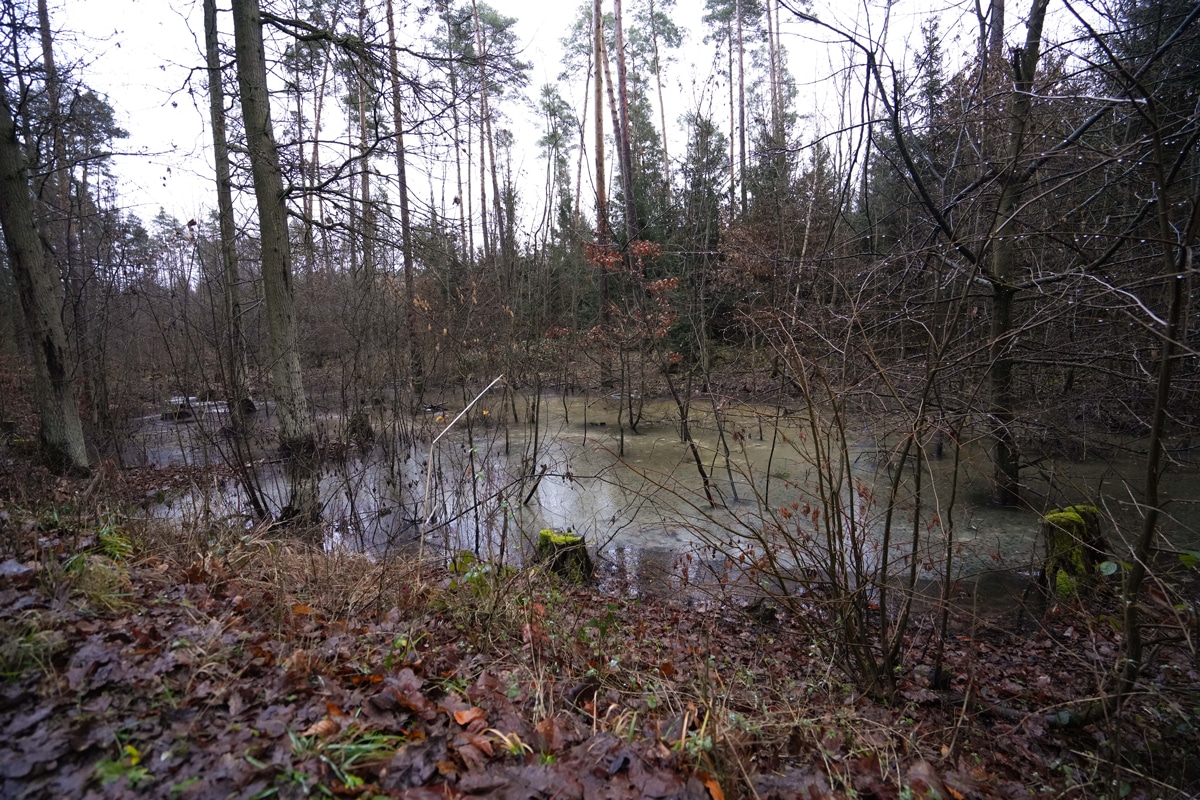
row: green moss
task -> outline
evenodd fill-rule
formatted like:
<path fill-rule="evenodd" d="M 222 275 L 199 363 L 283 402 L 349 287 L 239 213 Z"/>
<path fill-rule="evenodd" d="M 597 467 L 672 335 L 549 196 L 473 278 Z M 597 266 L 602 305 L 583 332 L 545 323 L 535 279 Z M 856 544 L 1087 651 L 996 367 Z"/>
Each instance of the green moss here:
<path fill-rule="evenodd" d="M 552 529 L 544 529 L 539 532 L 539 546 L 553 545 L 562 546 L 566 546 L 578 544 L 583 541 L 583 537 L 570 531 L 560 533 Z"/>
<path fill-rule="evenodd" d="M 1073 507 L 1069 507 L 1048 513 L 1044 519 L 1047 523 L 1068 529 L 1072 526 L 1082 526 L 1086 524 L 1082 516 Z"/>
<path fill-rule="evenodd" d="M 1069 598 L 1075 594 L 1077 586 L 1076 580 L 1065 570 L 1059 569 L 1055 577 L 1055 587 L 1059 596 L 1063 598 Z"/>
<path fill-rule="evenodd" d="M 474 566 L 479 560 L 471 550 L 460 550 L 451 560 L 450 565 L 451 571 L 457 574 L 464 574 Z"/>
<path fill-rule="evenodd" d="M 1042 532 L 1046 547 L 1046 559 L 1044 571 L 1052 587 L 1061 596 L 1072 596 L 1082 588 L 1090 587 L 1094 580 L 1097 565 L 1107 548 L 1100 531 L 1099 509 L 1091 505 L 1079 504 L 1052 510 L 1043 517 Z"/>
<path fill-rule="evenodd" d="M 536 550 L 538 560 L 547 565 L 550 570 L 570 580 L 582 583 L 590 583 L 594 568 L 587 550 L 584 537 L 571 531 L 559 532 L 552 529 L 542 529 L 539 534 Z"/>

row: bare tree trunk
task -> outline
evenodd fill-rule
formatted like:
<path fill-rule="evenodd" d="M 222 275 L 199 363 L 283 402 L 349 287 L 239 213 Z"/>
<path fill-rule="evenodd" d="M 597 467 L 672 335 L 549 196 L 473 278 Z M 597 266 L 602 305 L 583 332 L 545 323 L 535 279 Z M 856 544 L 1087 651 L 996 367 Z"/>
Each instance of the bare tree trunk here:
<path fill-rule="evenodd" d="M 485 261 L 495 264 L 495 251 L 493 245 L 492 235 L 488 223 L 487 169 L 486 146 L 486 133 L 483 121 L 484 112 L 484 106 L 481 99 L 480 116 L 478 123 L 479 145 L 479 200 L 481 212 L 480 222 Z"/>
<path fill-rule="evenodd" d="M 988 49 L 989 59 L 993 67 L 997 67 L 1003 60 L 1005 17 L 1005 0 L 990 0 L 990 16 Z"/>
<path fill-rule="evenodd" d="M 396 48 L 395 27 L 392 0 L 387 0 L 386 6 L 389 43 L 389 72 L 392 92 L 393 110 L 393 122 L 395 130 L 398 189 L 400 208 L 402 248 L 405 296 L 404 324 L 408 339 L 409 371 L 413 407 L 419 404 L 423 393 L 423 366 L 417 334 L 414 302 L 415 298 L 413 248 L 403 129 L 403 119 Z M 455 141 L 456 161 L 459 165 L 458 184 L 461 193 L 461 165 L 458 159 L 457 134 L 458 129 L 457 114 L 455 110 Z M 462 220 L 460 201 L 460 221 Z"/>
<path fill-rule="evenodd" d="M 461 138 L 461 124 L 458 108 L 458 92 L 457 65 L 451 61 L 448 68 L 451 93 L 451 106 L 453 125 L 453 145 L 455 156 L 457 194 L 455 200 L 458 210 L 460 239 L 459 244 L 460 251 L 467 251 L 459 256 L 464 263 L 472 263 L 473 255 L 467 230 L 467 199 L 464 195 Z M 450 15 L 447 11 L 446 25 L 447 56 L 453 57 L 452 46 L 453 33 L 450 22 Z M 394 32 L 389 27 L 389 36 L 394 36 Z M 391 18 L 391 12 L 389 7 L 389 21 Z M 394 51 L 394 40 L 392 44 Z"/>
<path fill-rule="evenodd" d="M 47 0 L 37 0 L 37 10 L 47 103 L 49 107 L 48 123 L 51 136 L 51 160 L 37 188 L 37 195 L 41 201 L 52 250 L 48 253 L 50 263 L 61 271 L 66 291 L 69 328 L 66 332 L 73 341 L 75 366 L 89 396 L 102 395 L 97 389 L 91 361 L 85 281 L 73 246 L 71 188 L 71 169 L 67 162 L 65 134 L 66 115 L 63 108 L 61 83 L 56 67 Z M 98 420 L 103 410 L 92 405 L 93 422 Z"/>
<path fill-rule="evenodd" d="M 219 249 L 223 277 L 222 284 L 225 319 L 224 353 L 226 365 L 226 398 L 235 430 L 240 434 L 246 430 L 246 412 L 250 409 L 241 326 L 241 313 L 239 291 L 240 280 L 237 256 L 229 154 L 227 138 L 215 0 L 204 0 L 203 4 L 211 121 L 217 185 Z"/>
<path fill-rule="evenodd" d="M 624 197 L 626 242 L 632 242 L 637 238 L 639 230 L 633 191 L 632 158 L 629 125 L 627 74 L 624 46 L 622 0 L 614 0 L 615 34 L 616 39 L 619 106 L 619 115 L 618 146 L 621 151 L 622 181 Z"/>
<path fill-rule="evenodd" d="M 316 472 L 314 426 L 305 394 L 296 342 L 290 244 L 288 237 L 286 204 L 266 85 L 266 68 L 262 34 L 262 21 L 258 0 L 233 0 L 233 11 L 237 70 L 245 130 L 259 217 L 265 309 L 267 320 L 269 352 L 279 425 L 279 438 L 283 450 L 294 457 L 290 502 L 281 516 L 301 522 L 315 522 L 319 517 Z"/>
<path fill-rule="evenodd" d="M 472 0 L 472 4 L 479 69 L 481 97 L 481 123 L 486 143 L 486 154 L 481 148 L 481 159 L 490 162 L 490 170 L 497 241 L 500 257 L 504 264 L 503 274 L 508 277 L 510 246 L 506 234 L 507 226 L 504 218 L 502 197 L 500 192 L 488 95 L 486 63 L 482 26 L 477 3 Z M 504 285 L 506 291 L 512 287 Z"/>
<path fill-rule="evenodd" d="M 589 109 L 586 99 L 591 89 L 590 83 L 595 66 L 590 66 L 588 75 L 585 81 L 584 92 L 585 102 L 583 108 L 583 113 L 579 123 L 579 151 L 577 156 L 575 189 L 572 211 L 572 231 L 579 231 L 581 221 L 582 171 L 585 158 L 586 142 L 586 127 Z M 575 239 L 573 232 L 572 240 L 574 243 Z"/>
<path fill-rule="evenodd" d="M 658 43 L 657 19 L 653 0 L 649 0 L 649 14 L 651 33 L 652 54 L 654 61 L 654 70 L 659 106 L 663 156 L 664 178 L 668 188 L 671 183 L 670 161 L 668 147 L 668 130 L 665 118 L 665 100 L 662 86 L 660 57 Z"/>
<path fill-rule="evenodd" d="M 304 200 L 305 243 L 311 258 L 315 256 L 316 245 L 313 230 L 314 219 L 318 216 L 324 221 L 323 202 L 320 194 L 314 190 L 320 178 L 320 138 L 322 114 L 329 70 L 329 58 L 323 60 L 321 80 L 315 98 L 313 126 L 313 139 L 308 167 L 307 182 Z M 331 266 L 327 231 L 323 226 L 321 230 L 323 267 L 328 271 Z M 319 215 L 314 213 L 314 195 L 318 205 Z M 309 263 L 310 271 L 313 265 Z"/>
<path fill-rule="evenodd" d="M 728 49 L 729 112 L 729 123 L 730 127 L 729 140 L 730 155 L 729 166 L 730 183 L 729 190 L 730 214 L 736 216 L 737 208 L 737 169 L 736 146 L 737 142 L 736 129 L 736 110 L 734 84 L 734 72 L 733 59 L 734 39 L 732 25 L 727 29 Z"/>
<path fill-rule="evenodd" d="M 604 91 L 604 52 L 603 21 L 601 0 L 594 0 L 593 9 L 593 52 L 595 81 L 594 105 L 595 119 L 595 172 L 596 194 L 596 240 L 598 244 L 606 244 L 609 234 L 607 215 L 606 176 L 604 152 L 605 148 L 603 127 Z M 601 303 L 603 308 L 607 300 L 607 294 L 604 290 L 606 280 L 602 275 Z"/>
<path fill-rule="evenodd" d="M 61 319 L 62 282 L 37 230 L 24 153 L 16 135 L 15 123 L 9 110 L 7 83 L 0 74 L 0 221 L 8 247 L 9 265 L 14 277 L 34 358 L 34 396 L 40 419 L 40 440 L 50 465 L 58 471 L 87 473 L 89 465 L 78 409 L 74 395 L 67 360 L 66 338 Z"/>
<path fill-rule="evenodd" d="M 1025 46 L 1014 66 L 1017 70 L 1015 87 L 1010 96 L 1010 110 L 1006 132 L 1008 147 L 1005 165 L 999 177 L 1000 189 L 990 241 L 992 246 L 991 282 L 992 288 L 992 314 L 989 353 L 990 358 L 991 418 L 994 454 L 994 474 L 993 501 L 1002 505 L 1016 504 L 1019 493 L 1019 460 L 1012 427 L 1014 406 L 1012 349 L 1014 342 L 1012 307 L 1016 289 L 1011 282 L 1015 257 L 1015 221 L 1027 180 L 1019 168 L 1031 109 L 1031 91 L 1040 53 L 1041 36 L 1048 0 L 1033 0 L 1030 15 Z"/>
<path fill-rule="evenodd" d="M 745 93 L 744 45 L 743 36 L 743 0 L 737 0 L 736 7 L 738 62 L 738 124 L 739 158 L 740 202 L 741 213 L 746 214 L 748 199 L 746 180 L 747 159 L 746 150 Z"/>
<path fill-rule="evenodd" d="M 373 363 L 375 352 L 375 284 L 376 264 L 375 259 L 376 229 L 375 212 L 372 200 L 370 162 L 371 143 L 368 132 L 367 93 L 373 91 L 368 74 L 369 65 L 360 61 L 356 71 L 357 97 L 357 120 L 359 132 L 360 231 L 362 242 L 362 260 L 355 287 L 358 297 L 357 319 L 353 322 L 357 335 L 354 383 L 356 393 L 365 391 L 368 396 L 377 396 L 377 387 L 370 384 L 376 379 Z M 367 10 L 365 0 L 360 0 L 358 18 L 358 36 L 363 39 Z M 356 403 L 350 411 L 355 412 L 360 406 Z M 359 393 L 358 400 L 362 401 L 364 396 Z"/>
<path fill-rule="evenodd" d="M 596 227 L 595 240 L 597 245 L 604 247 L 609 244 L 611 235 L 607 213 L 607 206 L 604 128 L 604 89 L 607 70 L 603 25 L 602 0 L 593 0 L 593 54 L 595 78 L 594 110 L 595 114 L 595 147 Z M 606 330 L 610 322 L 609 297 L 609 276 L 606 268 L 600 265 L 598 279 L 598 316 L 600 325 Z M 612 382 L 612 366 L 607 352 L 601 352 L 600 357 L 600 381 L 602 386 L 609 386 Z"/>
<path fill-rule="evenodd" d="M 771 7 L 771 0 L 766 0 L 766 14 L 768 29 L 768 44 L 772 143 L 774 147 L 783 149 L 784 143 L 782 90 L 781 83 L 782 64 L 780 62 L 781 51 L 777 18 L 773 15 Z M 778 4 L 776 4 L 776 15 L 778 12 Z"/>

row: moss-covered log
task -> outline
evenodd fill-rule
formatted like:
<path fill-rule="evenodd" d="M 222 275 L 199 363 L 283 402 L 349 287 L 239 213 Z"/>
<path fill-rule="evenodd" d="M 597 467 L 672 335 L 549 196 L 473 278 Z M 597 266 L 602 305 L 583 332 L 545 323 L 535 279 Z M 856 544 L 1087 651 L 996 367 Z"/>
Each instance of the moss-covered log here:
<path fill-rule="evenodd" d="M 1079 589 L 1092 586 L 1098 573 L 1098 566 L 1104 559 L 1108 547 L 1101 532 L 1098 508 L 1088 505 L 1074 505 L 1051 511 L 1042 520 L 1041 532 L 1046 548 L 1046 559 L 1044 565 L 1044 578 L 1049 587 L 1061 597 L 1073 596 Z"/>
<path fill-rule="evenodd" d="M 584 584 L 592 583 L 594 568 L 583 536 L 570 531 L 560 532 L 551 529 L 544 529 L 540 531 L 536 547 L 536 557 L 538 562 L 546 565 L 547 569 L 571 581 Z"/>

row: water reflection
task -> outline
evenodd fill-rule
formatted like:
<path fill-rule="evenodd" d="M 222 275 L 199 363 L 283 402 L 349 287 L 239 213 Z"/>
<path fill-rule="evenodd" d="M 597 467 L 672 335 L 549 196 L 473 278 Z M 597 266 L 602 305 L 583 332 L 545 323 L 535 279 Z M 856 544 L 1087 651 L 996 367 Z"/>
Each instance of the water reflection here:
<path fill-rule="evenodd" d="M 692 408 L 691 429 L 701 464 L 681 439 L 674 404 L 646 400 L 637 433 L 629 429 L 621 402 L 612 398 L 518 398 L 511 406 L 481 405 L 431 449 L 428 443 L 442 425 L 433 414 L 398 420 L 375 408 L 373 445 L 344 444 L 342 415 L 322 415 L 322 441 L 327 453 L 319 486 L 329 544 L 381 555 L 413 548 L 424 529 L 427 545 L 448 553 L 469 550 L 486 559 L 521 564 L 541 528 L 568 529 L 584 535 L 599 557 L 602 586 L 625 594 L 677 592 L 682 582 L 721 582 L 725 562 L 754 560 L 769 550 L 784 569 L 805 570 L 831 548 L 844 548 L 868 567 L 881 563 L 880 537 L 890 519 L 894 568 L 908 568 L 913 534 L 919 570 L 932 576 L 940 569 L 950 535 L 953 555 L 961 574 L 1002 567 L 1030 569 L 1038 562 L 1037 514 L 1049 506 L 1096 501 L 1119 526 L 1109 534 L 1115 543 L 1136 526 L 1140 460 L 1127 456 L 1076 462 L 1046 459 L 1025 470 L 1030 508 L 996 508 L 987 503 L 991 467 L 980 443 L 966 445 L 956 471 L 951 446 L 941 459 L 923 461 L 919 514 L 912 462 L 893 486 L 895 433 L 862 425 L 845 451 L 830 446 L 828 420 L 818 419 L 816 429 L 800 414 L 746 406 Z M 139 421 L 126 452 L 126 461 L 160 467 L 232 462 L 224 412 L 216 408 L 186 423 L 151 415 Z M 245 518 L 250 506 L 246 483 L 235 476 L 175 498 L 154 512 L 180 519 Z M 1193 473 L 1170 473 L 1163 490 L 1177 500 L 1163 530 L 1178 546 L 1197 542 L 1195 519 L 1200 487 Z M 268 508 L 278 511 L 288 497 L 282 466 L 271 454 L 269 414 L 263 413 L 249 474 Z M 831 539 L 825 526 L 829 497 L 848 515 L 843 531 Z M 842 481 L 822 505 L 817 496 L 831 474 Z M 715 502 L 709 504 L 701 468 Z"/>

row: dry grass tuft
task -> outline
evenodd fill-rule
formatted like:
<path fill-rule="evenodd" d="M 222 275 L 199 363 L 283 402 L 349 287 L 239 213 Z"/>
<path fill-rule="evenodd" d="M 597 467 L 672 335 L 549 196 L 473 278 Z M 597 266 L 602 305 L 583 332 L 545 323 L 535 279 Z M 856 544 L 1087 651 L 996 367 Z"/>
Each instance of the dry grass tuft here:
<path fill-rule="evenodd" d="M 97 553 L 89 553 L 80 557 L 72 569 L 71 588 L 73 593 L 81 596 L 90 607 L 109 613 L 120 611 L 126 608 L 133 588 L 127 569 L 122 565 L 104 555 Z"/>
<path fill-rule="evenodd" d="M 0 621 L 0 679 L 10 679 L 34 667 L 43 673 L 51 673 L 53 657 L 67 646 L 63 633 L 53 628 L 37 611 L 25 611 L 13 618 Z"/>
<path fill-rule="evenodd" d="M 275 606 L 266 610 L 285 616 L 294 604 L 302 604 L 329 621 L 354 622 L 370 612 L 409 605 L 414 591 L 414 578 L 419 572 L 416 560 L 399 558 L 379 560 L 340 548 L 327 549 L 306 539 L 279 533 L 264 524 L 248 529 L 219 522 L 181 528 L 164 521 L 142 520 L 131 527 L 130 535 L 139 542 L 139 549 L 152 553 L 193 578 L 202 579 L 211 590 L 244 595 L 253 594 Z"/>

